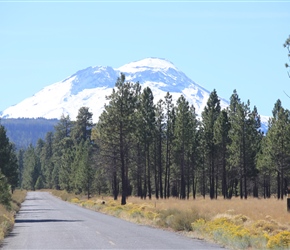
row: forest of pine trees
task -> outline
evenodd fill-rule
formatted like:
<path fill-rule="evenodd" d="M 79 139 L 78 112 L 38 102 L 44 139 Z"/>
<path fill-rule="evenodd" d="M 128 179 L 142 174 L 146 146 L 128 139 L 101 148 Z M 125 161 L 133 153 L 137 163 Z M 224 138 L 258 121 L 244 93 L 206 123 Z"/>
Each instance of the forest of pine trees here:
<path fill-rule="evenodd" d="M 116 200 L 120 196 L 122 205 L 126 204 L 126 198 L 132 195 L 144 199 L 153 197 L 164 199 L 171 197 L 185 199 L 208 196 L 212 199 L 239 197 L 246 200 L 249 196 L 268 198 L 272 196 L 283 199 L 290 184 L 290 111 L 284 108 L 280 100 L 275 102 L 266 135 L 262 132 L 260 118 L 256 106 L 251 109 L 249 101 L 243 102 L 235 89 L 231 95 L 229 107 L 222 110 L 216 89 L 212 91 L 200 119 L 195 112 L 195 107 L 190 105 L 182 94 L 174 104 L 171 94 L 167 93 L 163 99 L 155 101 L 151 90 L 148 86 L 142 90 L 139 83 L 126 82 L 125 76 L 121 74 L 105 106 L 97 124 L 93 124 L 92 115 L 88 107 L 80 108 L 75 122 L 70 117 L 63 115 L 54 127 L 54 132 L 48 132 L 44 140 L 38 139 L 36 146 L 30 145 L 16 153 L 15 146 L 9 142 L 4 126 L 0 124 L 0 203 L 9 206 L 11 194 L 16 187 L 32 190 L 46 188 L 64 190 L 78 194 L 83 193 L 89 198 L 94 194 L 112 195 Z M 288 38 L 283 46 L 289 50 L 290 38 Z"/>
<path fill-rule="evenodd" d="M 19 187 L 31 190 L 46 188 L 60 189 L 70 192 L 86 194 L 88 198 L 94 194 L 112 195 L 116 199 L 121 196 L 121 204 L 126 204 L 126 198 L 131 195 L 137 196 L 143 199 L 155 197 L 159 199 L 173 197 L 184 199 L 209 196 L 211 199 L 239 197 L 246 200 L 248 196 L 269 198 L 273 194 L 279 199 L 283 199 L 290 180 L 290 111 L 283 108 L 280 99 L 274 104 L 273 115 L 269 122 L 269 129 L 266 135 L 260 131 L 260 118 L 256 107 L 251 109 L 249 101 L 243 102 L 234 89 L 228 109 L 222 110 L 216 89 L 212 91 L 200 119 L 196 115 L 194 106 L 193 108 L 182 94 L 174 104 L 170 92 L 161 100 L 155 102 L 152 90 L 148 86 L 142 90 L 139 83 L 126 82 L 125 76 L 121 73 L 110 96 L 107 97 L 108 102 L 96 125 L 92 121 L 92 114 L 87 107 L 80 108 L 76 121 L 71 121 L 70 116 L 62 116 L 55 128 L 54 132 L 47 133 L 45 140 L 39 139 L 35 148 L 31 144 L 27 149 L 18 151 L 19 173 Z"/>

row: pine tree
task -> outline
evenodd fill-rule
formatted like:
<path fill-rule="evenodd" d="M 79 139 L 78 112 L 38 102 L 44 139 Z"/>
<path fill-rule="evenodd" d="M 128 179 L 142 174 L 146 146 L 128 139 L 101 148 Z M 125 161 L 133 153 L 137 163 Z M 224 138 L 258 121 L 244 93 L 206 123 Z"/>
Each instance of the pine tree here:
<path fill-rule="evenodd" d="M 271 147 L 270 137 L 267 134 L 266 136 L 262 138 L 261 145 L 261 147 L 257 155 L 257 170 L 258 170 L 260 174 L 259 176 L 262 183 L 263 195 L 264 199 L 272 197 L 271 196 L 271 190 L 272 176 L 274 175 L 275 171 L 275 170 L 272 166 Z"/>
<path fill-rule="evenodd" d="M 80 192 L 86 192 L 87 194 L 88 199 L 89 199 L 92 191 L 93 183 L 95 176 L 95 169 L 93 165 L 92 156 L 92 146 L 88 140 L 85 141 L 81 141 L 79 145 L 77 146 L 76 153 L 74 161 L 74 164 L 78 167 L 76 168 L 75 169 L 75 179 L 74 177 L 75 185 L 75 189 L 79 191 Z"/>
<path fill-rule="evenodd" d="M 94 131 L 94 142 L 98 145 L 99 149 L 98 160 L 98 164 L 101 169 L 96 171 L 99 173 L 106 173 L 106 176 L 108 176 L 109 186 L 111 186 L 112 194 L 115 200 L 117 200 L 119 193 L 119 184 L 120 180 L 118 156 L 118 139 L 116 130 L 116 126 L 112 126 L 113 122 L 111 119 L 112 118 L 111 114 L 115 111 L 111 107 L 107 106 L 106 108 L 107 110 L 102 113 L 99 118 L 99 121 Z M 96 178 L 98 179 L 103 177 L 98 175 Z"/>
<path fill-rule="evenodd" d="M 76 143 L 77 144 L 81 142 L 82 141 L 91 140 L 91 131 L 94 125 L 92 119 L 93 114 L 90 112 L 88 107 L 81 107 L 78 112 L 77 119 L 72 130 L 72 136 Z"/>
<path fill-rule="evenodd" d="M 216 147 L 217 153 L 217 164 L 218 168 L 221 172 L 222 186 L 222 194 L 224 198 L 224 199 L 229 198 L 228 191 L 228 180 L 227 175 L 228 171 L 227 166 L 228 151 L 227 149 L 229 142 L 229 136 L 230 124 L 228 118 L 228 114 L 226 110 L 222 110 L 219 115 L 214 126 L 214 139 Z"/>
<path fill-rule="evenodd" d="M 165 97 L 165 112 L 164 116 L 165 122 L 165 129 L 164 127 L 165 133 L 166 146 L 165 159 L 165 163 L 164 192 L 164 197 L 169 199 L 170 195 L 170 178 L 171 174 L 170 169 L 172 161 L 172 146 L 174 138 L 175 118 L 175 110 L 174 105 L 172 101 L 172 96 L 168 91 Z"/>
<path fill-rule="evenodd" d="M 73 170 L 72 166 L 74 161 L 75 155 L 75 149 L 74 144 L 72 139 L 68 137 L 65 137 L 61 142 L 60 148 L 61 148 L 59 175 L 59 184 L 60 188 L 65 190 L 69 192 L 73 190 L 73 184 L 75 176 L 75 172 Z"/>
<path fill-rule="evenodd" d="M 179 179 L 180 185 L 179 183 L 179 187 L 180 192 L 179 196 L 182 200 L 186 198 L 186 185 L 187 185 L 185 177 L 189 166 L 188 161 L 188 150 L 190 149 L 190 145 L 191 131 L 188 126 L 191 118 L 189 104 L 182 95 L 177 101 L 176 116 L 176 125 L 174 138 L 175 138 L 174 142 L 175 162 L 178 167 Z"/>
<path fill-rule="evenodd" d="M 152 163 L 150 152 L 153 145 L 154 134 L 155 126 L 155 113 L 153 99 L 153 94 L 150 88 L 148 87 L 143 90 L 143 92 L 141 96 L 141 106 L 140 104 L 142 119 L 142 125 L 141 125 L 143 133 L 142 134 L 142 145 L 144 146 L 145 158 L 145 169 L 144 174 L 146 175 L 146 179 L 144 175 L 144 197 L 146 198 L 147 193 L 147 189 L 148 189 L 148 193 L 149 199 L 151 199 L 152 193 L 151 175 Z"/>
<path fill-rule="evenodd" d="M 193 104 L 190 108 L 189 113 L 189 122 L 188 126 L 189 132 L 189 148 L 187 156 L 188 160 L 187 184 L 187 199 L 189 199 L 190 189 L 193 189 L 192 190 L 192 194 L 194 199 L 196 198 L 196 194 L 197 190 L 196 191 L 198 167 L 200 160 L 200 145 L 199 130 L 200 124 L 198 120 L 197 121 L 197 116 Z M 192 188 L 191 188 L 190 183 L 192 183 Z"/>
<path fill-rule="evenodd" d="M 43 174 L 45 185 L 46 187 L 51 189 L 53 186 L 53 178 L 52 174 L 54 169 L 53 154 L 53 148 L 54 140 L 54 136 L 52 132 L 48 132 L 46 135 L 45 139 L 45 143 L 43 148 L 42 157 L 42 162 Z"/>
<path fill-rule="evenodd" d="M 257 160 L 258 154 L 261 149 L 261 142 L 263 137 L 263 133 L 262 133 L 260 128 L 261 126 L 260 116 L 258 113 L 256 106 L 255 105 L 253 109 L 250 113 L 247 120 L 247 144 L 246 148 L 247 156 L 247 165 L 248 171 L 247 169 L 248 176 L 247 176 L 250 180 L 253 187 L 253 197 L 254 197 L 258 198 L 259 194 L 258 187 L 258 175 L 259 171 L 257 167 Z M 248 102 L 248 107 L 249 105 L 249 100 Z"/>
<path fill-rule="evenodd" d="M 131 172 L 131 177 L 134 184 L 135 181 L 135 190 L 133 190 L 137 196 L 143 199 L 147 196 L 147 182 L 146 161 L 146 157 L 144 143 L 144 136 L 143 125 L 144 121 L 143 120 L 143 116 L 141 110 L 141 101 L 140 101 L 138 101 L 139 105 L 137 107 L 137 111 L 135 114 L 135 124 L 136 128 L 134 134 L 133 133 L 135 151 L 134 149 L 133 151 L 133 155 L 134 161 L 136 164 L 135 168 L 133 168 Z M 137 97 L 140 100 L 141 96 Z"/>
<path fill-rule="evenodd" d="M 53 154 L 52 158 L 51 167 L 53 167 L 53 169 L 51 173 L 51 182 L 52 186 L 56 189 L 60 189 L 60 176 L 59 176 L 62 172 L 62 168 L 64 167 L 64 164 L 70 164 L 71 162 L 64 163 L 63 165 L 61 165 L 64 159 L 63 154 L 67 149 L 64 148 L 67 144 L 64 142 L 71 138 L 71 132 L 73 125 L 69 115 L 66 116 L 62 115 L 58 124 L 54 127 L 55 129 L 52 146 L 53 150 Z"/>
<path fill-rule="evenodd" d="M 217 198 L 216 186 L 215 183 L 217 183 L 217 168 L 216 170 L 217 165 L 216 160 L 217 162 L 217 150 L 214 139 L 214 126 L 217 119 L 220 113 L 221 108 L 220 105 L 220 101 L 217 94 L 216 90 L 212 91 L 207 102 L 207 104 L 202 113 L 202 121 L 204 134 L 205 146 L 205 162 L 208 169 L 209 178 L 210 192 L 210 199 Z"/>
<path fill-rule="evenodd" d="M 23 162 L 24 158 L 24 150 L 22 149 L 21 148 L 18 152 L 18 157 L 17 155 L 18 160 L 18 164 L 19 182 L 18 186 L 22 189 L 23 172 L 24 166 Z"/>
<path fill-rule="evenodd" d="M 230 153 L 229 160 L 232 176 L 237 174 L 238 178 L 230 180 L 235 183 L 235 188 L 238 180 L 239 182 L 239 190 L 240 198 L 244 198 L 247 199 L 248 195 L 248 181 L 249 177 L 253 179 L 255 185 L 255 178 L 257 174 L 256 161 L 256 155 L 258 151 L 260 146 L 261 134 L 258 129 L 260 128 L 260 119 L 255 106 L 253 111 L 250 110 L 250 104 L 249 100 L 246 104 L 241 102 L 238 96 L 236 91 L 234 90 L 231 100 L 229 112 L 229 120 L 231 124 L 231 128 L 229 132 L 230 143 L 228 149 Z M 233 182 L 232 184 L 232 190 L 233 188 Z M 254 189 L 258 187 L 256 186 Z"/>
<path fill-rule="evenodd" d="M 24 154 L 24 163 L 23 178 L 22 185 L 24 189 L 31 190 L 35 190 L 35 185 L 39 176 L 40 170 L 40 163 L 36 153 L 34 147 L 30 144 Z"/>
<path fill-rule="evenodd" d="M 105 110 L 101 116 L 100 121 L 100 134 L 106 136 L 111 132 L 111 137 L 116 137 L 117 154 L 116 163 L 120 168 L 121 179 L 122 187 L 122 194 L 121 205 L 126 205 L 126 198 L 128 194 L 128 173 L 129 169 L 130 149 L 130 143 L 132 139 L 132 134 L 135 129 L 135 125 L 134 121 L 136 108 L 137 106 L 138 94 L 140 91 L 140 87 L 138 83 L 134 84 L 130 82 L 125 82 L 125 76 L 123 73 L 117 80 L 115 87 L 111 95 L 107 97 L 109 104 L 105 106 Z M 103 144 L 111 144 L 112 141 L 106 141 L 104 137 Z M 109 148 L 113 148 L 112 147 L 108 145 Z"/>
<path fill-rule="evenodd" d="M 70 137 L 72 128 L 73 125 L 71 120 L 68 114 L 66 117 L 63 113 L 60 119 L 58 124 L 54 127 L 55 129 L 55 140 L 57 144 L 59 142 L 66 137 Z"/>
<path fill-rule="evenodd" d="M 159 100 L 155 108 L 156 110 L 155 114 L 156 118 L 155 139 L 155 148 L 156 148 L 155 152 L 156 158 L 155 175 L 155 195 L 157 199 L 159 198 L 159 194 L 160 194 L 160 198 L 163 198 L 163 168 L 163 148 L 164 128 L 164 102 L 161 100 Z"/>
<path fill-rule="evenodd" d="M 43 174 L 45 170 L 44 153 L 43 151 L 45 146 L 45 141 L 40 138 L 39 138 L 37 142 L 37 144 L 35 150 L 39 163 L 39 170 L 38 177 L 35 184 L 35 189 L 41 189 L 45 187 L 44 175 Z"/>
<path fill-rule="evenodd" d="M 271 161 L 274 167 L 276 173 L 277 185 L 277 198 L 283 200 L 287 184 L 287 179 L 285 178 L 289 173 L 288 166 L 290 162 L 290 142 L 289 144 L 290 138 L 290 112 L 282 107 L 281 101 L 279 99 L 275 104 L 273 111 L 273 116 L 270 120 L 270 126 L 267 135 L 269 139 L 269 143 L 268 145 L 270 148 L 269 152 L 271 157 Z"/>

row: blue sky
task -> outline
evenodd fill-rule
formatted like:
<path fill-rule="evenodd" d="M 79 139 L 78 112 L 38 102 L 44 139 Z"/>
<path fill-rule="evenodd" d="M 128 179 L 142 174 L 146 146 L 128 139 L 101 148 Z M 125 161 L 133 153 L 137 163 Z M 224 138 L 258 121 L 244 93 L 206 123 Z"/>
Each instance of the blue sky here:
<path fill-rule="evenodd" d="M 0 104 L 2 111 L 39 91 L 46 86 L 62 80 L 81 69 L 97 65 L 119 67 L 127 63 L 149 57 L 158 57 L 167 59 L 194 81 L 210 91 L 216 88 L 218 95 L 228 100 L 235 88 L 242 101 L 250 100 L 251 106 L 256 105 L 260 114 L 270 116 L 275 102 L 280 97 L 283 107 L 290 109 L 290 100 L 283 91 L 290 95 L 290 81 L 284 64 L 288 62 L 287 51 L 282 45 L 290 34 L 290 1 L 78 1 L 0 1 Z"/>

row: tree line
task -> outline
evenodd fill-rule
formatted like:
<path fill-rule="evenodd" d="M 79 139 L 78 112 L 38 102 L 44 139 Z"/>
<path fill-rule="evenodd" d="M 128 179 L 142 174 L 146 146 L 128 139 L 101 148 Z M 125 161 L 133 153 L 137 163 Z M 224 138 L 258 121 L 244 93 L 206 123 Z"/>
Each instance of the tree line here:
<path fill-rule="evenodd" d="M 15 143 L 16 150 L 23 148 L 27 148 L 31 144 L 35 146 L 39 138 L 44 139 L 48 131 L 53 131 L 55 126 L 59 120 L 55 119 L 34 118 L 7 118 L 0 120 L 0 124 L 5 127 L 7 136 L 11 142 Z"/>
<path fill-rule="evenodd" d="M 92 123 L 92 114 L 87 107 L 82 107 L 79 111 L 76 121 L 71 121 L 70 117 L 63 115 L 55 127 L 55 131 L 47 133 L 45 140 L 39 139 L 35 148 L 31 145 L 25 150 L 20 150 L 18 154 L 19 166 L 19 185 L 26 189 L 55 188 L 77 193 L 85 193 L 89 196 L 94 193 L 111 195 L 116 199 L 121 195 L 121 204 L 126 204 L 126 198 L 131 195 L 137 196 L 143 199 L 177 197 L 181 199 L 196 198 L 197 194 L 215 199 L 221 195 L 226 199 L 238 196 L 245 199 L 249 196 L 269 198 L 274 193 L 278 199 L 283 199 L 289 182 L 290 144 L 290 111 L 283 108 L 280 99 L 274 104 L 273 116 L 269 121 L 269 129 L 266 135 L 261 131 L 260 117 L 256 107 L 250 109 L 250 101 L 242 102 L 235 89 L 232 94 L 229 107 L 222 110 L 216 90 L 212 91 L 200 119 L 196 115 L 194 106 L 190 106 L 182 94 L 174 104 L 169 91 L 164 98 L 155 103 L 152 90 L 148 86 L 142 90 L 140 84 L 125 81 L 125 76 L 121 73 L 111 94 L 107 98 L 108 102 L 96 125 Z"/>

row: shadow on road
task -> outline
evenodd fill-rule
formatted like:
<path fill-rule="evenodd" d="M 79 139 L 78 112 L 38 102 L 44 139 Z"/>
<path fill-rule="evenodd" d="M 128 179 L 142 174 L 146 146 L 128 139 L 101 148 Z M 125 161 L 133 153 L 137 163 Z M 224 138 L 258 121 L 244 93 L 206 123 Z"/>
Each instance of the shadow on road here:
<path fill-rule="evenodd" d="M 51 211 L 56 209 L 21 209 L 20 213 L 21 212 L 31 212 L 46 211 Z"/>
<path fill-rule="evenodd" d="M 55 222 L 80 222 L 83 220 L 66 220 L 50 219 L 37 219 L 33 220 L 29 219 L 17 219 L 16 218 L 15 223 L 40 223 Z"/>
<path fill-rule="evenodd" d="M 37 198 L 26 198 L 25 201 L 30 200 L 45 200 L 47 199 Z"/>

